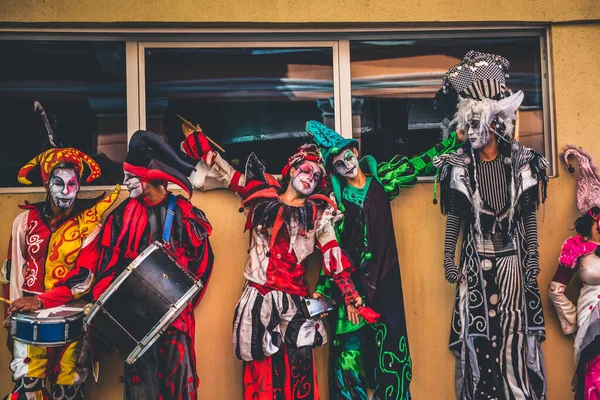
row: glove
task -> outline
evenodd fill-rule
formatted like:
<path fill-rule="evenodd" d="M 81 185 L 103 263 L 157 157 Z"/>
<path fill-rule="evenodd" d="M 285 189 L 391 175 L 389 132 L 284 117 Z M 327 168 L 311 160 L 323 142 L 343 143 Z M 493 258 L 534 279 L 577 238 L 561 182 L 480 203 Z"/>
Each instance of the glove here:
<path fill-rule="evenodd" d="M 460 273 L 458 268 L 455 264 L 453 255 L 449 254 L 445 254 L 444 260 L 445 278 L 449 283 L 457 283 L 460 278 Z"/>
<path fill-rule="evenodd" d="M 195 160 L 199 161 L 201 160 L 208 164 L 209 158 L 214 158 L 214 152 L 207 138 L 203 133 L 201 128 L 197 125 L 195 131 L 188 134 L 188 135 L 182 143 L 181 148 L 185 153 L 186 155 Z M 191 130 L 184 125 L 182 128 L 185 132 Z"/>
<path fill-rule="evenodd" d="M 372 309 L 366 306 L 363 306 L 358 308 L 358 312 L 360 316 L 364 319 L 367 324 L 373 324 L 379 321 L 381 315 Z"/>
<path fill-rule="evenodd" d="M 540 272 L 539 261 L 539 255 L 537 250 L 531 250 L 527 252 L 525 259 L 525 274 L 526 284 L 529 286 L 535 286 L 537 283 L 537 278 Z"/>

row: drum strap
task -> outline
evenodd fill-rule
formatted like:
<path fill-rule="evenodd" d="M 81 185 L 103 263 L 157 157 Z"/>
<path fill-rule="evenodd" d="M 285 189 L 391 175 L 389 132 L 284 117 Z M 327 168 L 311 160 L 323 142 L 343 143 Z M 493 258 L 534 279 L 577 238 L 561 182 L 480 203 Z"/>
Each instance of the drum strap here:
<path fill-rule="evenodd" d="M 171 193 L 170 194 L 168 206 L 162 238 L 165 243 L 169 243 L 172 228 L 173 220 L 175 214 L 174 210 L 177 198 L 176 196 Z"/>

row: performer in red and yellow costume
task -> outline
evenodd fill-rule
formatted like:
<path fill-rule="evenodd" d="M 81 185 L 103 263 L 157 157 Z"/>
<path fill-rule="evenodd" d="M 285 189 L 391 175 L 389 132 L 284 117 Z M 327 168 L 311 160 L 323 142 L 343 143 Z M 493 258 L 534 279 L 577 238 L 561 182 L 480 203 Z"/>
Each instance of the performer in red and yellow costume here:
<path fill-rule="evenodd" d="M 27 177 L 32 170 L 39 166 L 47 197 L 43 202 L 21 206 L 25 211 L 16 217 L 13 224 L 6 270 L 9 281 L 9 296 L 12 303 L 6 310 L 11 313 L 35 310 L 60 306 L 85 294 L 91 287 L 94 277 L 93 271 L 82 266 L 96 264 L 99 255 L 96 244 L 102 215 L 115 201 L 119 192 L 118 187 L 109 195 L 93 199 L 77 199 L 85 162 L 91 171 L 87 183 L 101 176 L 100 169 L 96 162 L 87 155 L 74 148 L 52 148 L 35 157 L 20 170 L 17 180 L 24 184 L 31 184 Z M 12 400 L 23 399 L 74 399 L 83 398 L 81 387 L 87 376 L 86 360 L 87 354 L 87 343 L 84 338 L 60 347 L 47 347 L 25 344 L 17 341 L 13 343 L 13 359 L 10 365 L 16 385 L 6 399 Z M 46 388 L 46 377 L 53 383 L 51 391 Z"/>

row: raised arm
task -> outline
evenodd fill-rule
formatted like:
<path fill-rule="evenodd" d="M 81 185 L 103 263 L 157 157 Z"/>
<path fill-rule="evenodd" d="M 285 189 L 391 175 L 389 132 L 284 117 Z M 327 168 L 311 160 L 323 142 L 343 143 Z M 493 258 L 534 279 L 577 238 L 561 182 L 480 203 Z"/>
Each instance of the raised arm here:
<path fill-rule="evenodd" d="M 399 193 L 400 188 L 406 188 L 414 186 L 417 182 L 417 176 L 431 173 L 435 171 L 432 161 L 435 156 L 455 151 L 461 144 L 457 137 L 457 132 L 452 132 L 449 136 L 425 152 L 420 155 L 410 159 L 404 156 L 397 155 L 387 162 L 383 162 L 378 165 L 378 175 L 388 196 L 392 199 L 396 197 Z"/>
<path fill-rule="evenodd" d="M 181 144 L 181 148 L 187 156 L 197 161 L 195 169 L 189 177 L 190 182 L 194 188 L 202 191 L 206 191 L 216 189 L 228 189 L 237 194 L 243 199 L 245 199 L 257 190 L 269 185 L 276 185 L 276 179 L 268 174 L 265 173 L 264 168 L 253 153 L 249 157 L 246 167 L 247 173 L 246 175 L 236 170 L 213 149 L 200 128 L 197 126 L 197 130 L 189 134 Z M 248 170 L 252 178 L 247 179 Z"/>
<path fill-rule="evenodd" d="M 186 135 L 185 139 L 181 144 L 181 150 L 189 157 L 197 162 L 195 169 L 189 177 L 190 182 L 195 189 L 204 191 L 222 188 L 229 188 L 232 183 L 236 185 L 243 181 L 243 176 L 221 157 L 219 153 L 214 150 L 198 125 L 194 132 L 184 124 L 182 129 Z"/>

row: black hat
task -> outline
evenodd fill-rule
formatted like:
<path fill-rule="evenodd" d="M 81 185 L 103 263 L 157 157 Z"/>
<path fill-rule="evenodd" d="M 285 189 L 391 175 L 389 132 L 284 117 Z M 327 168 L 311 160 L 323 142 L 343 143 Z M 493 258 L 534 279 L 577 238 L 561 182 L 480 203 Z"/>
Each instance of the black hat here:
<path fill-rule="evenodd" d="M 508 69 L 510 65 L 507 59 L 501 56 L 487 53 L 482 53 L 471 50 L 465 56 L 461 62 L 449 69 L 444 78 L 442 91 L 447 92 L 452 86 L 460 97 L 481 100 L 485 98 L 496 100 L 501 99 L 505 97 L 506 78 L 508 77 Z"/>
<path fill-rule="evenodd" d="M 192 187 L 187 177 L 194 171 L 194 166 L 182 159 L 160 136 L 153 132 L 149 131 L 138 130 L 134 133 L 129 142 L 127 157 L 124 163 L 124 171 L 137 176 L 146 181 L 153 181 L 157 180 L 175 183 L 186 191 L 190 198 L 192 194 Z"/>

